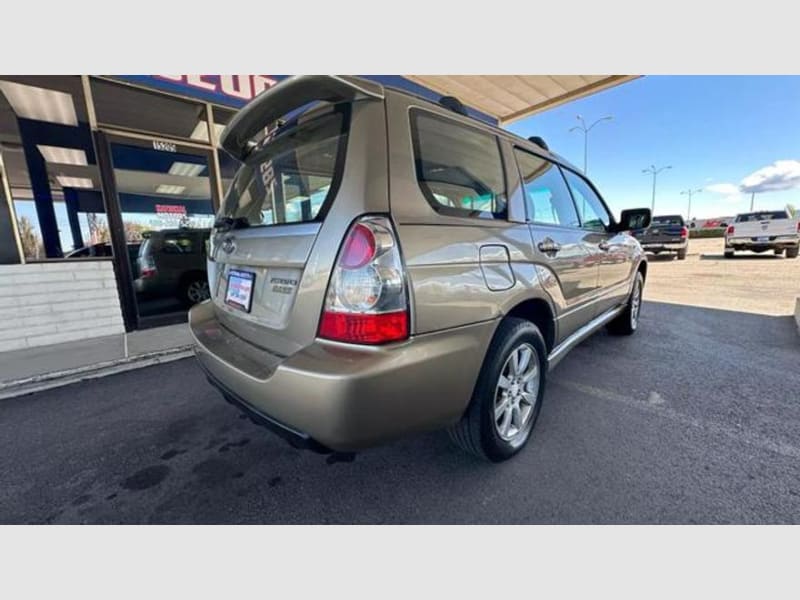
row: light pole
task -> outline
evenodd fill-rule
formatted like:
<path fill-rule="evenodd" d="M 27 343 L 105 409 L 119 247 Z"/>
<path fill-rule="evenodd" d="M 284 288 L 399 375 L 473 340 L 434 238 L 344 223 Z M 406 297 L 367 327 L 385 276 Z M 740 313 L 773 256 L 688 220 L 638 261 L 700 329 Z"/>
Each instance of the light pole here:
<path fill-rule="evenodd" d="M 753 212 L 754 208 L 754 202 L 755 192 L 752 192 L 751 194 L 750 207 L 750 212 Z"/>
<path fill-rule="evenodd" d="M 587 127 L 585 121 L 581 115 L 577 115 L 577 119 L 580 121 L 581 125 L 570 128 L 569 132 L 576 130 L 581 130 L 584 135 L 584 161 L 583 170 L 584 174 L 587 174 L 588 136 L 589 131 L 600 122 L 608 120 L 613 120 L 613 116 L 608 115 L 597 120 Z"/>
<path fill-rule="evenodd" d="M 642 170 L 642 173 L 652 173 L 653 177 L 652 198 L 651 209 L 651 213 L 654 213 L 655 202 L 656 186 L 656 180 L 658 173 L 664 170 L 673 168 L 671 165 L 658 168 L 655 167 L 655 165 L 652 165 L 648 168 Z"/>
<path fill-rule="evenodd" d="M 694 194 L 702 192 L 702 189 L 690 189 L 679 192 L 682 195 L 687 195 L 688 197 L 687 220 L 687 224 L 691 219 L 691 205 L 693 193 Z"/>

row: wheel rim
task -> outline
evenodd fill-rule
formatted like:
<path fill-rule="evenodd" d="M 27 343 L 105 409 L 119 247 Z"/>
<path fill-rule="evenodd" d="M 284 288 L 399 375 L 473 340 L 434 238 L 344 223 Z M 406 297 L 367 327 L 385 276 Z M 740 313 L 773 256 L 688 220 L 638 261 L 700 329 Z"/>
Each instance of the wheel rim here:
<path fill-rule="evenodd" d="M 205 281 L 194 281 L 187 287 L 187 295 L 190 301 L 194 303 L 200 302 L 210 297 L 208 283 Z"/>
<path fill-rule="evenodd" d="M 641 304 L 641 289 L 638 278 L 635 283 L 631 301 L 630 322 L 631 328 L 635 330 L 638 325 L 638 321 Z"/>
<path fill-rule="evenodd" d="M 493 417 L 496 431 L 500 438 L 508 442 L 518 442 L 526 436 L 538 399 L 540 378 L 538 354 L 530 344 L 525 343 L 514 349 L 504 364 L 496 388 Z"/>

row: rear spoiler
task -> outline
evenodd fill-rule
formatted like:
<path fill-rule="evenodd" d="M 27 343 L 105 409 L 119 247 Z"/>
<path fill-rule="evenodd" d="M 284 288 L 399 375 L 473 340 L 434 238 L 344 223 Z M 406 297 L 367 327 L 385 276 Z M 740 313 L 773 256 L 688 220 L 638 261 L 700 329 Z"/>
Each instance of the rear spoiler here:
<path fill-rule="evenodd" d="M 235 115 L 221 135 L 220 144 L 223 149 L 239 160 L 244 160 L 252 148 L 250 142 L 255 135 L 280 118 L 290 112 L 314 101 L 341 102 L 363 99 L 384 100 L 384 90 L 382 85 L 352 76 L 304 75 L 290 77 L 260 94 Z"/>

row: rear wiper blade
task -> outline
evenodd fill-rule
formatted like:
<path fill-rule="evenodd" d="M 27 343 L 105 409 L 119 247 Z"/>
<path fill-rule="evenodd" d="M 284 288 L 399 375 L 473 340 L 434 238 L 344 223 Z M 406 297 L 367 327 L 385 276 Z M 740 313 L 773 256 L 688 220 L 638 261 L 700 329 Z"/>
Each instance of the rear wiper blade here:
<path fill-rule="evenodd" d="M 225 231 L 233 229 L 237 229 L 246 228 L 250 226 L 249 220 L 245 217 L 237 217 L 235 218 L 225 216 L 215 219 L 214 227 L 220 230 Z"/>

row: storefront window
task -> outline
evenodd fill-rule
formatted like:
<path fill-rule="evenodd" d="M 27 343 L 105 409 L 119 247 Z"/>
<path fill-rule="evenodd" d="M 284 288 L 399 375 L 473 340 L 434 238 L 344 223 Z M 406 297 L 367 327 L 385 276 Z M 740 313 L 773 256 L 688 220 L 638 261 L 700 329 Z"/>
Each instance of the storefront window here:
<path fill-rule="evenodd" d="M 39 260 L 99 255 L 89 247 L 107 240 L 107 224 L 98 171 L 81 79 L 76 76 L 2 76 L 0 80 L 0 148 L 23 250 L 26 260 Z M 109 254 L 100 248 L 101 256 Z"/>
<path fill-rule="evenodd" d="M 93 78 L 90 83 L 98 126 L 150 133 L 155 135 L 185 139 L 205 143 L 210 142 L 205 104 L 181 99 L 166 95 L 139 89 L 131 86 Z"/>

